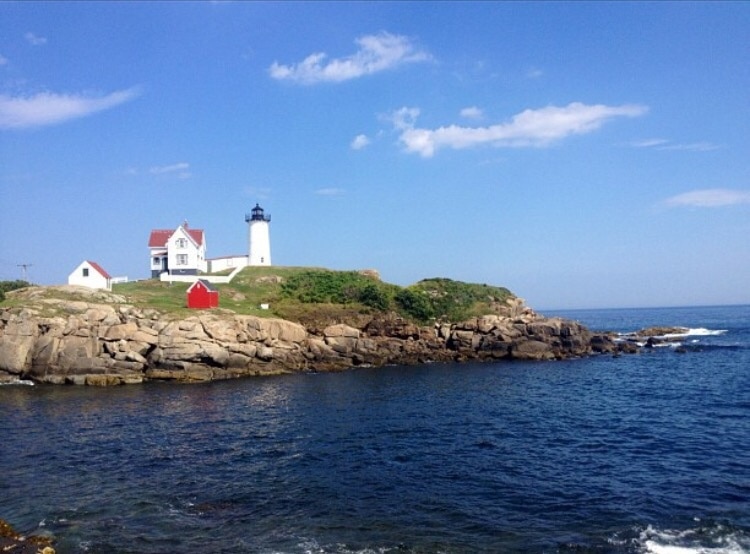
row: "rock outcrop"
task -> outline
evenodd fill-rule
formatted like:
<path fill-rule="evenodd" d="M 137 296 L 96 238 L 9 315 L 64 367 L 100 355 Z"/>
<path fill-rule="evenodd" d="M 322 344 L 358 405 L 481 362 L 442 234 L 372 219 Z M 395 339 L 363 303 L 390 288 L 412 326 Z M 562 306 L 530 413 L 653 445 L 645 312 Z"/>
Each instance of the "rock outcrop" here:
<path fill-rule="evenodd" d="M 540 316 L 517 299 L 512 299 L 495 314 L 456 323 L 440 323 L 427 327 L 420 327 L 392 314 L 375 315 L 357 328 L 340 323 L 311 331 L 299 324 L 285 320 L 205 311 L 183 319 L 172 319 L 153 310 L 142 310 L 129 305 L 79 301 L 71 302 L 45 301 L 55 303 L 56 313 L 66 314 L 48 317 L 37 307 L 0 309 L 0 380 L 30 380 L 41 383 L 104 386 L 158 380 L 197 382 L 249 376 L 296 372 L 335 371 L 358 366 L 379 366 L 387 364 L 414 364 L 436 361 L 497 360 L 549 360 L 583 356 L 595 351 L 614 351 L 604 336 L 598 344 L 587 329 L 574 321 Z"/>
<path fill-rule="evenodd" d="M 0 518 L 0 552 L 7 552 L 15 554 L 55 554 L 55 549 L 52 547 L 53 541 L 51 537 L 35 535 L 25 535 L 18 532 L 5 521 Z"/>

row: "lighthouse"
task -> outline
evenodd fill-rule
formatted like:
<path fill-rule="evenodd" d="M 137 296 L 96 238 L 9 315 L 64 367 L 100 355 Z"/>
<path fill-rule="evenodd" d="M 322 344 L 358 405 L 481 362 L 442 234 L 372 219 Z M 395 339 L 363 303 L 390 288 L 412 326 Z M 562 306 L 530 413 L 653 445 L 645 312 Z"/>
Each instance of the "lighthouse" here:
<path fill-rule="evenodd" d="M 269 223 L 271 219 L 270 215 L 265 215 L 263 209 L 256 203 L 250 214 L 246 214 L 245 220 L 248 224 L 248 262 L 250 266 L 271 266 L 271 261 Z"/>

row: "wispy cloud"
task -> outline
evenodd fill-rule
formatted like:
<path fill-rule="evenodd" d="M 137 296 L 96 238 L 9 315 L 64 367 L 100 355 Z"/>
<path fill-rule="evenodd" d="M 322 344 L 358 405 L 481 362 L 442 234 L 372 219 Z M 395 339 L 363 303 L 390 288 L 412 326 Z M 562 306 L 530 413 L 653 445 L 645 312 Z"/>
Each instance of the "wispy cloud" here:
<path fill-rule="evenodd" d="M 39 36 L 32 32 L 26 32 L 24 35 L 25 40 L 30 44 L 34 46 L 38 46 L 43 45 L 47 43 L 47 38 Z"/>
<path fill-rule="evenodd" d="M 709 208 L 722 207 L 741 204 L 750 204 L 750 191 L 716 188 L 718 189 L 707 189 L 697 190 L 677 195 L 667 199 L 664 203 L 668 206 L 677 207 L 692 207 Z"/>
<path fill-rule="evenodd" d="M 7 58 L 0 54 L 0 66 L 6 65 L 7 64 L 9 60 Z"/>
<path fill-rule="evenodd" d="M 720 149 L 721 146 L 706 141 L 702 141 L 690 143 L 675 143 L 666 139 L 653 138 L 636 141 L 629 143 L 629 146 L 637 148 L 650 148 L 658 150 L 689 151 L 710 151 Z"/>
<path fill-rule="evenodd" d="M 367 136 L 363 134 L 359 134 L 351 141 L 350 147 L 354 150 L 360 150 L 366 147 L 370 144 L 370 140 Z"/>
<path fill-rule="evenodd" d="M 676 144 L 667 144 L 658 148 L 662 150 L 672 150 L 695 151 L 703 152 L 716 150 L 721 148 L 721 146 L 705 141 L 700 141 L 700 142 Z"/>
<path fill-rule="evenodd" d="M 327 55 L 321 52 L 311 54 L 301 62 L 289 65 L 284 65 L 274 62 L 269 69 L 271 77 L 278 80 L 285 80 L 302 84 L 314 84 L 322 82 L 340 82 L 394 68 L 404 64 L 431 60 L 429 53 L 420 49 L 407 37 L 384 32 L 376 35 L 367 35 L 359 38 L 354 42 L 360 47 L 354 54 L 341 58 L 336 58 L 326 61 Z"/>
<path fill-rule="evenodd" d="M 178 163 L 164 166 L 154 166 L 149 169 L 149 173 L 156 175 L 164 175 L 173 176 L 182 179 L 189 179 L 193 174 L 189 171 L 190 167 L 189 163 L 185 162 Z"/>
<path fill-rule="evenodd" d="M 332 187 L 330 188 L 324 188 L 316 190 L 315 193 L 316 195 L 327 196 L 339 196 L 344 194 L 346 190 L 339 188 Z"/>
<path fill-rule="evenodd" d="M 539 109 L 528 109 L 514 116 L 507 122 L 485 127 L 469 127 L 454 125 L 432 129 L 417 128 L 415 123 L 420 111 L 415 108 L 402 108 L 393 113 L 392 120 L 396 129 L 400 131 L 399 140 L 404 146 L 407 152 L 415 152 L 424 157 L 432 157 L 439 148 L 465 149 L 486 145 L 498 147 L 541 147 L 572 135 L 589 133 L 596 130 L 609 120 L 619 117 L 636 117 L 645 114 L 647 110 L 646 106 L 634 105 L 611 106 L 601 105 L 588 105 L 576 102 L 563 107 L 550 106 Z"/>
<path fill-rule="evenodd" d="M 460 110 L 460 116 L 464 118 L 471 119 L 480 119 L 483 117 L 483 113 L 481 109 L 475 106 L 470 106 Z"/>
<path fill-rule="evenodd" d="M 526 77 L 529 79 L 537 79 L 543 76 L 544 72 L 540 69 L 535 67 L 530 67 L 526 72 Z"/>
<path fill-rule="evenodd" d="M 57 124 L 70 120 L 88 116 L 92 114 L 112 108 L 136 98 L 140 93 L 138 87 L 128 89 L 101 96 L 74 94 L 41 93 L 31 96 L 16 96 L 0 95 L 0 129 L 20 129 L 38 127 Z"/>
<path fill-rule="evenodd" d="M 631 142 L 629 145 L 635 148 L 651 148 L 661 146 L 668 143 L 669 141 L 665 139 L 657 138 L 650 138 Z"/>
<path fill-rule="evenodd" d="M 267 199 L 271 196 L 272 190 L 271 188 L 267 187 L 246 186 L 243 190 L 245 196 L 251 197 L 251 198 L 263 200 Z"/>

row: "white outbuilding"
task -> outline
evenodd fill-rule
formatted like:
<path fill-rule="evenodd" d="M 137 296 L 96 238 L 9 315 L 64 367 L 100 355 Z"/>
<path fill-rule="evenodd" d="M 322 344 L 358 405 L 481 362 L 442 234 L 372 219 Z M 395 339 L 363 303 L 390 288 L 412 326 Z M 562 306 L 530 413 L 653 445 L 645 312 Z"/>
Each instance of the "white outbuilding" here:
<path fill-rule="evenodd" d="M 84 260 L 68 277 L 68 284 L 89 287 L 89 288 L 111 290 L 112 282 L 112 278 L 109 273 L 102 268 L 98 263 L 92 261 Z"/>

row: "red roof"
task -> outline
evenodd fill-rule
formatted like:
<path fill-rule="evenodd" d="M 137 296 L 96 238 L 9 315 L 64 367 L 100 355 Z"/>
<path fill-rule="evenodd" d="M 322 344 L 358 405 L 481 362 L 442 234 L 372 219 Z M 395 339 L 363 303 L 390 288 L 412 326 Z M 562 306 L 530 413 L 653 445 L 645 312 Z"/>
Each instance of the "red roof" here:
<path fill-rule="evenodd" d="M 202 279 L 198 279 L 190 285 L 186 292 L 190 293 L 194 287 L 203 287 L 206 291 L 211 292 L 219 292 L 208 280 Z"/>
<path fill-rule="evenodd" d="M 99 273 L 105 278 L 107 279 L 111 279 L 111 277 L 100 265 L 95 262 L 87 260 L 86 262 L 95 270 Z"/>
<path fill-rule="evenodd" d="M 152 230 L 149 239 L 148 246 L 152 248 L 157 247 L 166 247 L 168 239 L 174 234 L 175 230 L 165 229 L 159 229 L 157 230 Z M 198 245 L 202 245 L 204 241 L 204 233 L 202 229 L 184 229 Z"/>

